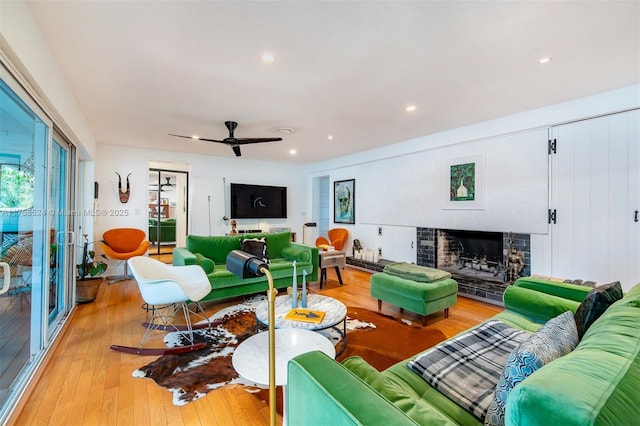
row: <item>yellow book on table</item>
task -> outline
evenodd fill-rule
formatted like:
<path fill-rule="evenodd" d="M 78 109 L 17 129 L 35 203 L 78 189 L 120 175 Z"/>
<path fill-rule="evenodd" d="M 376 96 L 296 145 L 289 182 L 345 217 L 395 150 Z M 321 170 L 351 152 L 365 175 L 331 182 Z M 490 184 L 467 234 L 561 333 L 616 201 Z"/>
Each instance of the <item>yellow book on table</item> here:
<path fill-rule="evenodd" d="M 325 315 L 325 311 L 319 311 L 299 308 L 295 308 L 290 310 L 288 314 L 284 318 L 288 320 L 307 322 L 318 324 L 322 321 Z"/>

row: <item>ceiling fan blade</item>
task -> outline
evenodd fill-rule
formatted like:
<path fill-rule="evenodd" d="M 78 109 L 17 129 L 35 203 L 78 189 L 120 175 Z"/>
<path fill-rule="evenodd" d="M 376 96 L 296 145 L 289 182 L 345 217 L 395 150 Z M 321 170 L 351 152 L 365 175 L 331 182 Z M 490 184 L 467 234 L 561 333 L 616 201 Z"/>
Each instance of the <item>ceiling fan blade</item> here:
<path fill-rule="evenodd" d="M 240 146 L 242 145 L 260 143 L 282 141 L 282 137 L 266 138 L 235 138 L 234 132 L 238 125 L 238 123 L 234 121 L 226 121 L 225 124 L 229 132 L 229 137 L 222 140 L 204 138 L 173 134 L 168 134 L 171 136 L 203 141 L 221 143 L 231 146 L 237 158 L 241 156 L 241 151 Z M 161 185 L 160 188 L 161 190 L 164 185 Z"/>
<path fill-rule="evenodd" d="M 188 136 L 174 134 L 170 134 L 168 135 L 178 137 L 185 138 L 195 140 L 205 141 L 212 142 L 224 143 L 224 141 L 205 138 L 196 137 Z"/>
<path fill-rule="evenodd" d="M 235 139 L 235 143 L 240 144 L 247 144 L 258 143 L 269 142 L 282 141 L 282 138 L 277 137 L 279 138 L 239 138 Z"/>
<path fill-rule="evenodd" d="M 179 137 L 183 138 L 194 139 L 193 137 L 189 136 L 180 135 L 174 134 L 169 134 L 170 136 Z"/>

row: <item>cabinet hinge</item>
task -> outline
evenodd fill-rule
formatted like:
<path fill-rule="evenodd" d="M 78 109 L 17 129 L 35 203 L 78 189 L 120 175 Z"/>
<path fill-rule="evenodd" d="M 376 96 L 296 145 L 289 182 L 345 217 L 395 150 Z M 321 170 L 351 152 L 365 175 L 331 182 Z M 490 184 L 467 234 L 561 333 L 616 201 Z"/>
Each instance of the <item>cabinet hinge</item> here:
<path fill-rule="evenodd" d="M 548 154 L 551 155 L 552 153 L 555 154 L 557 153 L 557 140 L 555 139 L 551 140 L 548 140 Z"/>
<path fill-rule="evenodd" d="M 556 209 L 549 209 L 548 212 L 548 223 L 551 224 L 551 223 L 556 224 L 557 218 L 557 213 Z"/>

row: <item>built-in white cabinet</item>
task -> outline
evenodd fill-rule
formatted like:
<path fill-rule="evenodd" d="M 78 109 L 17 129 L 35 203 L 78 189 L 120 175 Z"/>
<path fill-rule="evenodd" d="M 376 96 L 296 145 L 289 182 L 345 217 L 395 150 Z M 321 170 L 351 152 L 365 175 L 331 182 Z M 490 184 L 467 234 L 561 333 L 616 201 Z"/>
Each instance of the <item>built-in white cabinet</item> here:
<path fill-rule="evenodd" d="M 551 142 L 555 142 L 555 152 L 550 152 L 550 212 L 551 272 L 553 276 L 577 279 L 593 280 L 602 283 L 619 279 L 626 290 L 640 281 L 640 162 L 640 110 L 634 110 L 553 127 L 550 132 Z"/>
<path fill-rule="evenodd" d="M 382 258 L 395 261 L 416 262 L 416 233 L 417 228 L 412 226 L 386 225 L 370 224 L 363 224 L 358 227 L 358 235 L 350 235 L 349 239 L 350 243 L 348 256 L 351 252 L 352 242 L 354 238 L 358 238 L 365 249 L 382 249 Z"/>

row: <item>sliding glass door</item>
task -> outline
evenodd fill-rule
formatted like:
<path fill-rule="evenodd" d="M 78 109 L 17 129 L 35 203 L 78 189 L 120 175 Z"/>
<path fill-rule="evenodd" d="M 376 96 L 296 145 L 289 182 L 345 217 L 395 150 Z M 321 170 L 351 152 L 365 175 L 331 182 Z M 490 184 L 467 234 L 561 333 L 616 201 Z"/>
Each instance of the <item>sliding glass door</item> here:
<path fill-rule="evenodd" d="M 74 216 L 72 208 L 70 171 L 71 157 L 71 147 L 59 134 L 54 134 L 51 152 L 51 177 L 50 190 L 50 223 L 51 231 L 49 273 L 48 316 L 50 330 L 57 324 L 66 312 L 71 300 L 70 289 L 67 285 L 72 279 L 73 268 L 72 264 L 74 239 L 71 231 Z"/>
<path fill-rule="evenodd" d="M 0 330 L 0 424 L 4 424 L 9 411 L 16 403 L 29 378 L 33 374 L 54 334 L 70 309 L 70 290 L 72 286 L 72 236 L 69 232 L 73 223 L 72 182 L 74 166 L 74 148 L 60 137 L 53 136 L 53 124 L 0 64 Z"/>
<path fill-rule="evenodd" d="M 43 349 L 43 317 L 45 302 L 45 286 L 48 267 L 46 242 L 50 239 L 46 232 L 46 151 L 49 135 L 49 127 L 0 80 L 0 165 L 0 233 L 2 244 L 0 258 L 3 268 L 2 274 L 3 286 L 0 298 L 0 405 L 5 405 L 12 397 L 22 374 L 35 354 Z"/>

